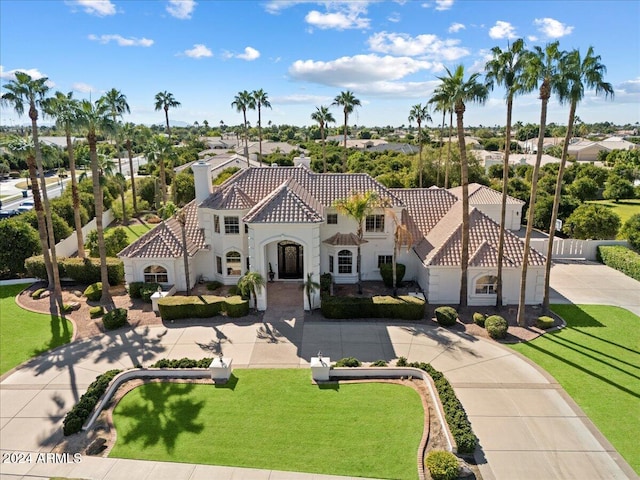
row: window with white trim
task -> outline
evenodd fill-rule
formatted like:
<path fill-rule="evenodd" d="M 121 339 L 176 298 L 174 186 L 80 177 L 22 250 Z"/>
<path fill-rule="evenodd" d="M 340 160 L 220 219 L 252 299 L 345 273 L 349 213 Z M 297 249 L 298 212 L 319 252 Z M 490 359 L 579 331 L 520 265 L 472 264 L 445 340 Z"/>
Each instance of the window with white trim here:
<path fill-rule="evenodd" d="M 240 232 L 239 221 L 239 217 L 235 216 L 225 216 L 224 219 L 225 234 L 239 234 Z"/>
<path fill-rule="evenodd" d="M 334 257 L 333 255 L 329 255 L 329 273 L 333 273 L 334 271 Z"/>
<path fill-rule="evenodd" d="M 336 225 L 338 224 L 338 215 L 335 213 L 331 213 L 333 214 L 327 214 L 327 224 Z"/>
<path fill-rule="evenodd" d="M 218 215 L 214 215 L 214 232 L 216 233 L 220 233 L 220 219 Z"/>
<path fill-rule="evenodd" d="M 392 264 L 393 260 L 393 256 L 391 255 L 378 255 L 378 269 L 380 268 L 382 264 Z"/>
<path fill-rule="evenodd" d="M 227 275 L 235 276 L 236 275 L 241 275 L 241 254 L 235 251 L 231 251 L 226 254 L 226 261 Z"/>
<path fill-rule="evenodd" d="M 475 293 L 482 295 L 491 295 L 497 293 L 497 276 L 487 275 L 477 279 L 475 286 Z"/>
<path fill-rule="evenodd" d="M 222 274 L 223 273 L 222 264 L 222 257 L 218 256 L 216 256 L 216 269 L 218 274 Z"/>
<path fill-rule="evenodd" d="M 368 215 L 365 220 L 365 231 L 371 233 L 384 233 L 384 214 L 377 214 L 375 215 Z"/>
<path fill-rule="evenodd" d="M 144 279 L 145 283 L 168 283 L 168 277 L 166 268 L 158 265 L 154 265 L 144 268 Z"/>
<path fill-rule="evenodd" d="M 351 251 L 347 250 L 342 250 L 338 252 L 338 274 L 351 274 L 353 270 L 353 255 Z"/>

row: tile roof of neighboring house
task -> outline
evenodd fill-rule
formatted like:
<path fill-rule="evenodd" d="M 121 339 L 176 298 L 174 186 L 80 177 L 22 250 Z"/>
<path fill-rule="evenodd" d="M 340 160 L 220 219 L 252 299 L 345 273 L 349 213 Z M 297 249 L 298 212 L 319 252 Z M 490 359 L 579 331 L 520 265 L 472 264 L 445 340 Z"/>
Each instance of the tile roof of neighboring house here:
<path fill-rule="evenodd" d="M 491 188 L 477 183 L 469 184 L 469 202 L 473 205 L 501 205 L 502 193 Z M 448 190 L 458 199 L 462 199 L 462 186 L 457 187 L 451 188 Z M 520 205 L 525 205 L 523 201 L 507 195 L 507 204 Z"/>
<path fill-rule="evenodd" d="M 324 221 L 324 207 L 306 190 L 293 178 L 289 178 L 253 208 L 249 212 L 243 219 L 244 222 L 251 223 L 320 223 Z M 237 187 L 234 184 L 232 188 Z"/>
<path fill-rule="evenodd" d="M 183 255 L 182 233 L 180 223 L 173 217 L 160 224 L 118 253 L 118 257 L 135 258 L 177 258 Z M 196 202 L 192 201 L 183 207 L 186 214 L 186 226 L 187 248 L 189 256 L 193 256 L 201 249 L 205 247 L 203 233 L 198 222 Z"/>
<path fill-rule="evenodd" d="M 239 210 L 251 209 L 256 203 L 253 199 L 246 194 L 237 184 L 231 184 L 228 189 L 217 188 L 202 204 L 202 205 L 212 209 Z"/>
<path fill-rule="evenodd" d="M 323 241 L 323 243 L 334 246 L 357 246 L 361 244 L 368 243 L 368 241 L 364 239 L 360 240 L 356 234 L 352 233 L 344 234 L 339 232 Z"/>

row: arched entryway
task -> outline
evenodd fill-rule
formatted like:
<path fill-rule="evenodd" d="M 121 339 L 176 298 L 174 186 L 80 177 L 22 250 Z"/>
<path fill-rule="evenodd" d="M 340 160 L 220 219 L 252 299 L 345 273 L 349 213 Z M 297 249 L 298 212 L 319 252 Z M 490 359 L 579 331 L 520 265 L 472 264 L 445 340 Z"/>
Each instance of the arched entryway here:
<path fill-rule="evenodd" d="M 304 250 L 302 245 L 292 241 L 282 241 L 278 243 L 278 279 L 302 279 L 304 271 Z"/>

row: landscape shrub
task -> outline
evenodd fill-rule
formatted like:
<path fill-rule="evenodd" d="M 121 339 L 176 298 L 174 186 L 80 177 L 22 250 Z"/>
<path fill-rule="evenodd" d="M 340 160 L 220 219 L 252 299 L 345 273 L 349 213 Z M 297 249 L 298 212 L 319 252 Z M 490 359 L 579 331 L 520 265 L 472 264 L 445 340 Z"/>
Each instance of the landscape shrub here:
<path fill-rule="evenodd" d="M 484 328 L 485 327 L 485 323 L 486 317 L 485 315 L 479 312 L 474 312 L 473 317 L 473 319 L 474 323 Z"/>
<path fill-rule="evenodd" d="M 41 295 L 48 289 L 45 288 L 40 288 L 31 293 L 31 297 L 35 299 L 40 299 Z"/>
<path fill-rule="evenodd" d="M 425 310 L 425 301 L 411 296 L 400 296 L 396 297 L 388 296 L 376 296 L 369 298 L 345 297 L 337 297 L 325 296 L 322 300 L 321 311 L 326 318 L 341 319 L 368 318 L 393 318 L 409 320 L 418 320 L 424 318 Z"/>
<path fill-rule="evenodd" d="M 383 281 L 385 285 L 389 288 L 393 288 L 393 271 L 392 264 L 381 264 L 380 267 L 380 273 Z M 400 286 L 405 274 L 406 268 L 405 264 L 396 263 L 396 287 Z"/>
<path fill-rule="evenodd" d="M 555 321 L 552 317 L 546 316 L 542 316 L 537 318 L 535 326 L 537 327 L 545 330 L 550 328 L 554 326 Z"/>
<path fill-rule="evenodd" d="M 63 435 L 68 436 L 80 431 L 82 427 L 91 414 L 113 378 L 121 371 L 119 370 L 110 370 L 98 376 L 95 381 L 90 384 L 85 394 L 83 394 L 79 401 L 67 414 L 63 422 Z"/>
<path fill-rule="evenodd" d="M 90 308 L 89 312 L 90 314 L 90 318 L 94 319 L 103 316 L 104 312 L 104 311 L 103 307 L 99 305 L 100 306 L 95 306 Z"/>
<path fill-rule="evenodd" d="M 87 285 L 97 282 L 101 280 L 100 267 L 100 260 L 96 258 L 74 258 L 58 257 L 58 265 L 61 278 L 69 277 L 79 283 Z M 109 283 L 111 286 L 118 285 L 124 282 L 124 265 L 118 258 L 107 257 L 107 264 Z M 43 279 L 47 279 L 47 274 L 43 256 L 33 256 L 25 260 L 25 268 L 29 276 Z"/>
<path fill-rule="evenodd" d="M 372 363 L 371 363 L 370 367 L 386 367 L 388 366 L 388 362 L 384 360 L 379 360 Z"/>
<path fill-rule="evenodd" d="M 74 310 L 74 306 L 70 304 L 63 304 L 62 308 L 62 312 L 66 314 L 70 313 Z"/>
<path fill-rule="evenodd" d="M 491 338 L 496 339 L 501 339 L 505 337 L 508 329 L 508 325 L 506 320 L 502 317 L 498 315 L 493 315 L 488 317 L 485 321 L 485 327 L 487 331 Z"/>
<path fill-rule="evenodd" d="M 337 367 L 359 367 L 363 364 L 357 359 L 353 357 L 346 357 L 337 361 L 334 366 Z"/>
<path fill-rule="evenodd" d="M 162 359 L 153 364 L 150 368 L 208 368 L 213 360 L 212 358 L 204 358 L 199 360 L 191 359 L 185 357 L 181 359 Z"/>
<path fill-rule="evenodd" d="M 234 285 L 229 288 L 228 293 L 231 296 L 239 295 L 239 291 L 237 285 Z"/>
<path fill-rule="evenodd" d="M 164 320 L 172 320 L 188 318 L 208 318 L 216 316 L 224 312 L 230 317 L 239 317 L 247 315 L 249 311 L 249 302 L 238 296 L 226 297 L 207 295 L 201 296 L 174 296 L 161 298 L 158 302 L 158 306 L 161 318 Z"/>
<path fill-rule="evenodd" d="M 634 279 L 640 281 L 640 255 L 627 247 L 618 245 L 610 246 L 605 246 L 603 245 L 598 247 L 598 258 L 606 265 L 617 270 Z"/>
<path fill-rule="evenodd" d="M 44 261 L 44 257 L 40 255 L 28 257 L 24 262 L 24 267 L 28 276 L 40 279 L 47 280 L 48 276 Z M 64 271 L 63 266 L 60 259 L 58 259 L 58 266 L 61 279 L 64 276 Z M 10 221 L 6 221 L 2 223 L 9 222 Z"/>
<path fill-rule="evenodd" d="M 457 319 L 458 315 L 456 310 L 452 307 L 448 306 L 443 306 L 435 308 L 435 316 L 438 324 L 444 327 L 448 327 L 456 324 Z"/>
<path fill-rule="evenodd" d="M 321 294 L 329 294 L 330 292 L 330 288 L 332 281 L 332 277 L 331 273 L 325 273 L 320 276 L 320 286 Z"/>
<path fill-rule="evenodd" d="M 408 365 L 407 358 L 402 356 L 398 358 L 396 362 L 396 366 L 401 367 L 405 367 Z"/>
<path fill-rule="evenodd" d="M 127 309 L 123 308 L 117 308 L 106 313 L 103 318 L 103 324 L 106 330 L 113 330 L 123 327 L 127 322 L 127 317 L 128 313 Z"/>
<path fill-rule="evenodd" d="M 140 297 L 143 301 L 147 303 L 151 303 L 151 296 L 159 290 L 157 289 L 162 287 L 159 283 L 144 283 L 140 288 Z"/>
<path fill-rule="evenodd" d="M 84 291 L 84 296 L 86 296 L 89 301 L 99 301 L 102 295 L 102 282 L 97 282 L 88 286 Z"/>
<path fill-rule="evenodd" d="M 218 289 L 224 285 L 221 282 L 217 281 L 213 281 L 206 284 L 206 286 L 207 290 L 212 291 L 214 291 Z"/>
<path fill-rule="evenodd" d="M 433 480 L 454 480 L 458 478 L 459 466 L 458 459 L 453 453 L 442 450 L 433 450 L 428 453 L 425 460 L 425 464 Z"/>
<path fill-rule="evenodd" d="M 141 289 L 144 284 L 144 282 L 132 282 L 128 284 L 128 289 L 130 298 L 134 299 L 138 299 L 141 298 Z"/>

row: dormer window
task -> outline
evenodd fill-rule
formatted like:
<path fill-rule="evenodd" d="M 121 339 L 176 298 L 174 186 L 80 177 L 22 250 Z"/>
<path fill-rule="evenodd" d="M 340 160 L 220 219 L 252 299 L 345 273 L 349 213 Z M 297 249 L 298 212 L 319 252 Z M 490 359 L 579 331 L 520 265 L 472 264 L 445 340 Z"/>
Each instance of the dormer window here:
<path fill-rule="evenodd" d="M 337 225 L 338 223 L 338 215 L 335 213 L 331 214 L 327 214 L 327 224 L 332 225 Z"/>
<path fill-rule="evenodd" d="M 384 214 L 377 214 L 375 215 L 367 215 L 365 222 L 365 231 L 369 233 L 384 233 Z"/>
<path fill-rule="evenodd" d="M 225 216 L 224 219 L 225 234 L 239 234 L 240 232 L 239 221 L 239 217 L 235 216 Z"/>

